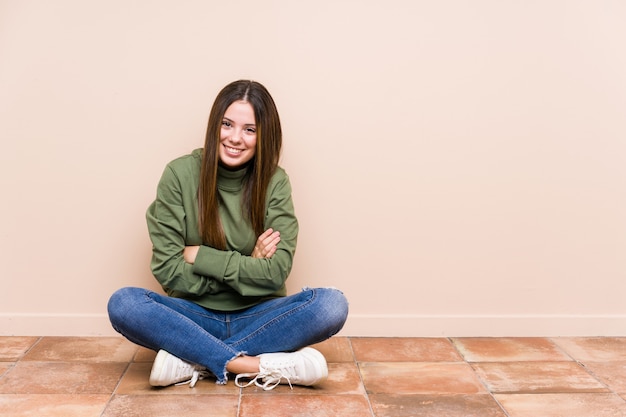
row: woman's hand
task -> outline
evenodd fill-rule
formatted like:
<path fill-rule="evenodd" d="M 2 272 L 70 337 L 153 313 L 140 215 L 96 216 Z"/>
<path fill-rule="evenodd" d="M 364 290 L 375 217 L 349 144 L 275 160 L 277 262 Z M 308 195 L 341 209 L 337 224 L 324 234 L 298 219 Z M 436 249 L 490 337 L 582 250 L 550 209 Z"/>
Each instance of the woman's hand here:
<path fill-rule="evenodd" d="M 280 242 L 280 232 L 276 231 L 275 232 L 271 227 L 259 236 L 256 242 L 255 247 L 252 253 L 252 257 L 257 258 L 271 258 L 276 251 L 278 243 Z"/>
<path fill-rule="evenodd" d="M 190 264 L 194 264 L 197 254 L 199 250 L 200 246 L 186 246 L 183 251 L 183 256 L 185 261 Z"/>

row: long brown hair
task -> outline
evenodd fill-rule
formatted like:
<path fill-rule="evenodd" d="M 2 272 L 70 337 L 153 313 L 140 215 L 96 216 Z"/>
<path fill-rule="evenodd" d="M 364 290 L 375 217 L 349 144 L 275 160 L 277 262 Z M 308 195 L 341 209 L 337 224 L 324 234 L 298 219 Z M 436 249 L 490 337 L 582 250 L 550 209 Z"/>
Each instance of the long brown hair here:
<path fill-rule="evenodd" d="M 250 103 L 254 110 L 257 133 L 256 151 L 254 157 L 247 165 L 242 206 L 243 217 L 248 219 L 257 237 L 264 231 L 266 196 L 268 185 L 277 167 L 282 145 L 282 132 L 278 112 L 274 101 L 266 88 L 258 82 L 247 80 L 240 80 L 231 83 L 224 87 L 217 96 L 210 112 L 201 167 L 198 193 L 200 234 L 205 244 L 221 250 L 226 250 L 226 239 L 219 215 L 218 208 L 220 202 L 217 191 L 217 176 L 219 161 L 220 134 L 223 117 L 227 109 L 233 102 L 242 100 Z"/>

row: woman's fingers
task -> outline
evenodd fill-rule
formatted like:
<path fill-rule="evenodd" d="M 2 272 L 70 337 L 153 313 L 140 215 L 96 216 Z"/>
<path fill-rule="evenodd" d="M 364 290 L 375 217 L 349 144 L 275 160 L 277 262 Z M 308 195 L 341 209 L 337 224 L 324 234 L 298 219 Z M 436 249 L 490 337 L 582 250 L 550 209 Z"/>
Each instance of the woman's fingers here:
<path fill-rule="evenodd" d="M 277 246 L 280 241 L 280 233 L 270 228 L 258 237 L 252 256 L 259 258 L 269 258 L 276 252 Z"/>

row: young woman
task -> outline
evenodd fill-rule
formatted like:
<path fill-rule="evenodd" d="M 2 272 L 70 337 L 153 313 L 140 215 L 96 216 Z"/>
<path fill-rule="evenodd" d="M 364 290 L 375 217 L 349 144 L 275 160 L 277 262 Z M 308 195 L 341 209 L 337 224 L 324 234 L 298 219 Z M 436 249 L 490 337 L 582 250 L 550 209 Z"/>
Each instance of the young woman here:
<path fill-rule="evenodd" d="M 205 146 L 168 164 L 159 183 L 155 200 L 147 210 L 147 222 L 153 249 L 151 269 L 167 295 L 138 288 L 123 288 L 113 294 L 107 307 L 113 328 L 134 343 L 158 351 L 150 377 L 150 383 L 156 387 L 189 381 L 192 385 L 208 373 L 215 376 L 218 384 L 226 384 L 229 374 L 236 374 L 235 383 L 240 386 L 254 384 L 269 390 L 280 383 L 313 385 L 326 380 L 328 370 L 323 354 L 308 346 L 330 338 L 343 327 L 348 313 L 348 302 L 339 290 L 328 288 L 307 288 L 296 294 L 287 296 L 285 285 L 295 254 L 298 229 L 288 176 L 278 164 L 282 143 L 282 131 L 275 103 L 265 87 L 254 81 L 240 80 L 227 85 L 216 97 L 209 118 Z M 239 381 L 252 379 L 244 385 Z"/>

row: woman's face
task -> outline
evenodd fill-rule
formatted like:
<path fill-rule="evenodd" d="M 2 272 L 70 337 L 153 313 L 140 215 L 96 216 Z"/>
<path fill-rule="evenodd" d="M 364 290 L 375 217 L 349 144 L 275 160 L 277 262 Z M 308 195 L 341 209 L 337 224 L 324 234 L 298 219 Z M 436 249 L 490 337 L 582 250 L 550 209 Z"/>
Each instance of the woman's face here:
<path fill-rule="evenodd" d="M 230 168 L 237 168 L 242 166 L 252 159 L 256 152 L 257 130 L 253 107 L 250 103 L 243 101 L 235 101 L 229 106 L 224 114 L 221 127 L 220 140 L 219 157 L 222 164 Z"/>

